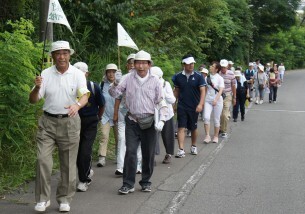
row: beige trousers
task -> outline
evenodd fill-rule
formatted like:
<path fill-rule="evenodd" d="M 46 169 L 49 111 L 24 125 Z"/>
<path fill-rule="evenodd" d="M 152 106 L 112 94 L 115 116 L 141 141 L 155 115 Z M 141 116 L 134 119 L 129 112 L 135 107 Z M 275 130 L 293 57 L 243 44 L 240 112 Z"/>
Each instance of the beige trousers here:
<path fill-rule="evenodd" d="M 100 143 L 99 148 L 98 155 L 106 157 L 107 153 L 108 142 L 109 140 L 110 129 L 111 127 L 109 122 L 105 123 L 107 124 L 101 124 L 101 130 L 102 134 Z M 113 126 L 112 126 L 114 134 L 115 142 L 117 146 L 117 144 L 118 140 L 118 129 L 117 124 Z M 117 147 L 116 145 L 116 149 Z"/>
<path fill-rule="evenodd" d="M 220 119 L 221 119 L 220 124 L 220 131 L 227 133 L 227 128 L 230 117 L 231 117 L 230 108 L 232 104 L 232 95 L 228 93 L 227 95 L 226 93 L 226 97 L 223 102 L 223 108 L 222 113 Z"/>
<path fill-rule="evenodd" d="M 78 151 L 80 130 L 80 120 L 79 116 L 64 118 L 56 118 L 42 115 L 39 120 L 37 136 L 36 138 L 37 142 L 37 158 L 36 179 L 35 196 L 36 202 L 46 201 L 50 200 L 51 188 L 51 176 L 53 164 L 53 160 L 52 155 L 55 148 L 58 147 L 60 166 L 60 177 L 57 188 L 56 199 L 58 203 L 70 203 L 75 193 L 76 187 L 76 160 Z"/>

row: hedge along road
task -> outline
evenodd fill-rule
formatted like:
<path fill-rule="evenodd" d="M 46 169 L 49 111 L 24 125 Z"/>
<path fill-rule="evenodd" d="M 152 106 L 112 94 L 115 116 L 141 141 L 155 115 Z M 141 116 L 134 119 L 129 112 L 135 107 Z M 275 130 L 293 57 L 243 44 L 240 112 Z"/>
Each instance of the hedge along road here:
<path fill-rule="evenodd" d="M 278 94 L 278 103 L 269 105 L 266 93 L 264 105 L 251 105 L 246 114 L 246 119 L 242 123 L 239 118 L 237 123 L 229 122 L 230 129 L 229 138 L 222 141 L 218 144 L 202 144 L 204 137 L 203 122 L 199 121 L 198 156 L 189 155 L 190 138 L 186 138 L 185 148 L 187 153 L 186 157 L 181 159 L 172 158 L 172 163 L 168 165 L 161 164 L 165 154 L 161 141 L 161 155 L 156 156 L 156 165 L 152 179 L 152 193 L 144 193 L 140 191 L 140 186 L 136 183 L 136 192 L 126 195 L 118 195 L 117 190 L 122 184 L 122 178 L 114 175 L 116 164 L 109 160 L 106 167 L 98 168 L 93 164 L 94 179 L 87 192 L 81 193 L 77 192 L 71 204 L 71 213 L 131 213 L 243 213 L 304 213 L 305 207 L 305 184 L 304 180 L 305 160 L 305 134 L 304 130 L 305 120 L 305 99 L 302 95 L 305 90 L 305 85 L 302 80 L 305 73 L 304 69 L 286 72 L 285 81 L 279 89 Z M 31 182 L 26 192 L 7 195 L 0 202 L 0 213 L 34 213 L 34 183 Z M 58 213 L 58 207 L 55 197 L 56 186 L 59 175 L 57 174 L 52 177 L 52 189 L 51 204 L 46 213 Z M 137 175 L 138 182 L 141 175 Z"/>

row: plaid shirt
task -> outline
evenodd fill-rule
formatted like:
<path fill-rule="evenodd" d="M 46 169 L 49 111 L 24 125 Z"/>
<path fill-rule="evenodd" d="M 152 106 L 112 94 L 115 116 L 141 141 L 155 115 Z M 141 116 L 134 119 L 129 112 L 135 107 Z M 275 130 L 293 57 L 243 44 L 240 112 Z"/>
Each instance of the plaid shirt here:
<path fill-rule="evenodd" d="M 136 70 L 134 70 L 129 73 L 124 78 L 117 86 L 112 85 L 109 90 L 109 94 L 115 98 L 119 98 L 125 91 L 126 95 L 126 106 L 131 115 L 137 118 L 143 118 L 154 114 L 156 106 L 164 99 L 159 79 L 155 76 L 151 75 L 150 71 L 149 71 L 147 80 L 143 84 L 138 80 L 136 76 Z M 160 108 L 160 120 L 166 121 L 165 120 L 168 113 L 167 106 Z"/>

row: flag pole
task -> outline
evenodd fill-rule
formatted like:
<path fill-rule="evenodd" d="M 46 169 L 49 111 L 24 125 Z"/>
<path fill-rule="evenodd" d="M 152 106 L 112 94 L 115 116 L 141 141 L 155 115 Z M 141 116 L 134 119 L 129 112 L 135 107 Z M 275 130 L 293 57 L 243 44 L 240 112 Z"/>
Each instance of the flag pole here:
<path fill-rule="evenodd" d="M 40 74 L 41 73 L 43 69 L 44 59 L 45 50 L 46 42 L 47 33 L 48 27 L 48 23 L 47 21 L 46 25 L 44 39 L 43 49 L 42 54 L 42 58 L 40 70 L 39 76 Z"/>
<path fill-rule="evenodd" d="M 118 46 L 118 67 L 120 70 L 120 48 L 119 47 L 121 46 Z"/>

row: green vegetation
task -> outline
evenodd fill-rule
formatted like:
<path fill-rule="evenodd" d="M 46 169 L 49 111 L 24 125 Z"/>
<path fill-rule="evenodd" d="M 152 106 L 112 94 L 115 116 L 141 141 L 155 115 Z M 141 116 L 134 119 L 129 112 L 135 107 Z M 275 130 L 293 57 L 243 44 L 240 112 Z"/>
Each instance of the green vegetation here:
<path fill-rule="evenodd" d="M 106 64 L 118 62 L 117 55 L 117 22 L 121 23 L 126 30 L 139 47 L 151 53 L 154 63 L 163 69 L 165 78 L 169 80 L 174 73 L 181 69 L 180 60 L 184 54 L 191 53 L 195 55 L 197 64 L 206 63 L 224 58 L 234 61 L 236 66 L 240 65 L 244 67 L 250 61 L 260 58 L 263 63 L 270 61 L 284 62 L 287 69 L 304 68 L 305 42 L 305 29 L 301 22 L 303 18 L 294 14 L 300 0 L 193 0 L 186 1 L 166 0 L 79 0 L 75 1 L 67 0 L 61 0 L 60 3 L 73 30 L 73 34 L 63 25 L 53 24 L 54 40 L 64 39 L 70 42 L 76 53 L 72 58 L 72 64 L 78 61 L 84 61 L 88 63 L 91 73 L 89 79 L 99 82 L 103 75 Z M 41 1 L 27 0 L 3 0 L 0 10 L 0 140 L 0 193 L 12 190 L 34 177 L 36 153 L 35 135 L 37 126 L 37 120 L 41 113 L 42 103 L 31 105 L 28 101 L 28 96 L 41 63 L 42 45 L 39 41 L 39 5 Z M 125 71 L 125 60 L 128 54 L 136 51 L 128 48 L 120 47 L 121 70 Z M 109 158 L 114 158 L 115 144 L 112 136 L 109 148 Z M 94 148 L 94 157 L 96 157 L 100 132 L 97 138 Z M 54 154 L 54 171 L 58 168 L 57 154 Z"/>

